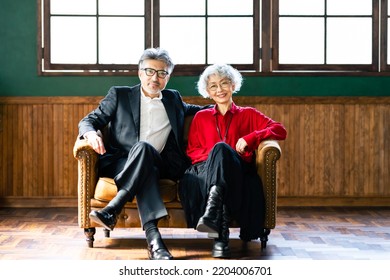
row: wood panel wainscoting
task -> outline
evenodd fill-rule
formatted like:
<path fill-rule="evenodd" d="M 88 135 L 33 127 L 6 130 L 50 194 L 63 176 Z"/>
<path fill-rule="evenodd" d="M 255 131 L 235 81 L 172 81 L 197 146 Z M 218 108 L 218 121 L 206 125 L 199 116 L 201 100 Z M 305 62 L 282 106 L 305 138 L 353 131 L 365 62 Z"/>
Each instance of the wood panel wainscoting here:
<path fill-rule="evenodd" d="M 288 138 L 280 143 L 282 150 L 282 156 L 278 163 L 278 205 L 285 206 L 390 206 L 390 200 L 390 97 L 237 97 L 233 98 L 238 105 L 255 107 L 272 118 L 284 124 L 288 131 Z M 77 207 L 77 161 L 73 158 L 72 151 L 77 134 L 79 120 L 97 106 L 102 97 L 0 97 L 0 207 Z M 200 97 L 182 97 L 187 103 L 206 104 L 211 101 Z"/>

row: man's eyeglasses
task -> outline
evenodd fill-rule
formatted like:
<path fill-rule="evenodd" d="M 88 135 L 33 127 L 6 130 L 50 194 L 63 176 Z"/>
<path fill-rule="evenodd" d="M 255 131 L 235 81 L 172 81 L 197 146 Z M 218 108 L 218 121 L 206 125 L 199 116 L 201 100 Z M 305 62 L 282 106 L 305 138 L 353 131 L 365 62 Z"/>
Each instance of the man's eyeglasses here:
<path fill-rule="evenodd" d="M 208 90 L 212 92 L 216 92 L 218 89 L 219 86 L 222 89 L 228 89 L 230 87 L 231 83 L 230 81 L 224 81 L 219 84 L 213 84 L 207 87 Z"/>
<path fill-rule="evenodd" d="M 169 73 L 167 71 L 163 70 L 156 70 L 152 68 L 143 68 L 139 69 L 145 71 L 145 74 L 148 76 L 154 76 L 155 73 L 157 73 L 157 76 L 160 78 L 165 78 Z"/>

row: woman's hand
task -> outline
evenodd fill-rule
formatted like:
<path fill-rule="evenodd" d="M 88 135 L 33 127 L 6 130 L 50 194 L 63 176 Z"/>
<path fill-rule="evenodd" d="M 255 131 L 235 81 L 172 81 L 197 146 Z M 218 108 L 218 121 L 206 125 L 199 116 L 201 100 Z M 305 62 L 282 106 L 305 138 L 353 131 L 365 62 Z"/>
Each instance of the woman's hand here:
<path fill-rule="evenodd" d="M 248 146 L 247 142 L 242 138 L 241 138 L 237 141 L 236 146 L 236 150 L 239 154 L 243 154 L 246 150 Z"/>

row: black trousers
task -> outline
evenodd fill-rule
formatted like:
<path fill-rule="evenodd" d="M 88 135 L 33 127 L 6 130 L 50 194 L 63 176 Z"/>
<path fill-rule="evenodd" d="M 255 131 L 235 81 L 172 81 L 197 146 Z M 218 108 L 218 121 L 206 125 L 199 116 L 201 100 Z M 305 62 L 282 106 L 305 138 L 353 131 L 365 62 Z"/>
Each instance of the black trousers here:
<path fill-rule="evenodd" d="M 160 219 L 168 214 L 160 194 L 159 181 L 161 175 L 167 168 L 165 163 L 167 163 L 154 147 L 148 143 L 140 141 L 134 145 L 126 157 L 119 158 L 116 162 L 109 164 L 99 171 L 99 176 L 114 178 L 119 191 L 121 189 L 128 191 L 132 198 L 136 197 L 138 209 L 142 225 L 142 227 L 148 222 L 155 219 Z"/>
<path fill-rule="evenodd" d="M 238 153 L 223 141 L 216 144 L 210 152 L 206 161 L 190 166 L 185 172 L 179 184 L 179 195 L 185 212 L 188 227 L 195 228 L 199 219 L 203 215 L 206 205 L 208 196 L 208 192 L 211 186 L 217 185 L 223 188 L 224 195 L 223 200 L 227 206 L 232 218 L 238 222 L 245 237 L 259 235 L 263 226 L 264 220 L 264 197 L 261 179 L 257 174 L 255 164 L 244 162 Z"/>

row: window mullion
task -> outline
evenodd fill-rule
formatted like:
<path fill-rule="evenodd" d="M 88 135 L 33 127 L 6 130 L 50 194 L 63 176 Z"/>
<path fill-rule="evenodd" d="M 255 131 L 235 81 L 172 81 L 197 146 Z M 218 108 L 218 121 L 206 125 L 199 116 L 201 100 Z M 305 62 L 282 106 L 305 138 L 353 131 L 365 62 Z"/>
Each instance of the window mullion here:
<path fill-rule="evenodd" d="M 100 21 L 99 6 L 99 0 L 96 0 L 96 63 L 99 64 L 99 25 Z"/>
<path fill-rule="evenodd" d="M 388 35 L 387 37 L 388 31 L 388 18 L 389 20 L 388 13 L 388 0 L 381 0 L 381 26 L 381 32 L 380 36 L 381 40 L 380 49 L 381 50 L 380 57 L 381 57 L 380 62 L 380 71 L 389 71 L 390 69 L 387 61 L 388 59 Z"/>
<path fill-rule="evenodd" d="M 208 5 L 208 0 L 205 0 L 205 63 L 207 66 L 209 59 L 209 50 L 208 45 L 209 39 L 208 41 L 209 35 L 209 31 L 208 33 L 209 28 L 209 24 Z"/>
<path fill-rule="evenodd" d="M 50 12 L 50 0 L 41 0 L 44 4 L 44 59 L 44 67 L 45 69 L 50 68 L 51 63 L 50 46 L 50 19 L 51 21 Z"/>
<path fill-rule="evenodd" d="M 373 5 L 372 12 L 373 10 L 372 21 L 372 37 L 373 41 L 372 42 L 372 71 L 380 72 L 380 39 L 381 35 L 380 32 L 384 32 L 381 28 L 380 23 L 381 25 L 380 5 L 379 0 L 375 0 L 373 1 Z"/>
<path fill-rule="evenodd" d="M 145 28 L 147 31 L 147 36 L 146 41 L 150 40 L 149 41 L 149 42 L 145 47 L 147 48 L 152 47 L 156 47 L 160 46 L 160 1 L 158 0 L 145 0 L 146 6 L 147 4 L 147 9 L 145 9 L 146 15 L 148 15 L 148 18 L 145 18 L 146 27 Z M 148 35 L 148 31 L 149 29 L 149 33 Z"/>
<path fill-rule="evenodd" d="M 324 65 L 327 65 L 327 37 L 328 27 L 327 29 L 328 24 L 327 7 L 327 0 L 325 0 L 324 3 Z"/>
<path fill-rule="evenodd" d="M 253 60 L 254 70 L 256 71 L 260 71 L 259 67 L 260 61 L 260 25 L 261 27 L 260 20 L 260 8 L 259 1 L 257 0 L 253 0 Z"/>

